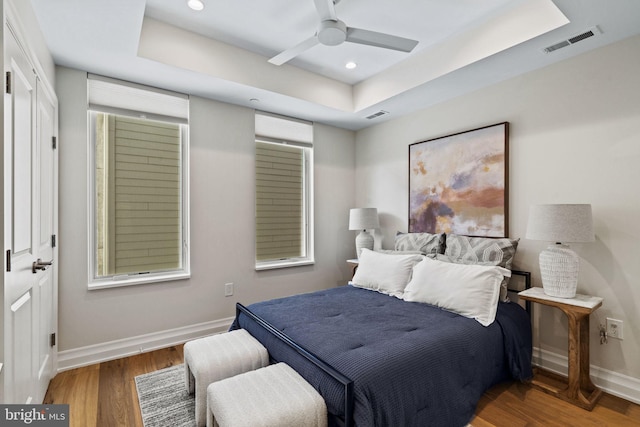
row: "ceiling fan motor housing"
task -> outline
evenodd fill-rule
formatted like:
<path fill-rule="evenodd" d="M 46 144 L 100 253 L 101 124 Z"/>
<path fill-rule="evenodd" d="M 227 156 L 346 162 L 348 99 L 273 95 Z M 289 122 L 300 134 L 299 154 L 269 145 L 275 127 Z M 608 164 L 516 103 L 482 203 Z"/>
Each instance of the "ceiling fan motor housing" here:
<path fill-rule="evenodd" d="M 335 46 L 345 42 L 347 35 L 347 28 L 345 23 L 340 20 L 335 21 L 331 20 L 325 20 L 320 23 L 317 36 L 320 43 L 329 46 Z"/>

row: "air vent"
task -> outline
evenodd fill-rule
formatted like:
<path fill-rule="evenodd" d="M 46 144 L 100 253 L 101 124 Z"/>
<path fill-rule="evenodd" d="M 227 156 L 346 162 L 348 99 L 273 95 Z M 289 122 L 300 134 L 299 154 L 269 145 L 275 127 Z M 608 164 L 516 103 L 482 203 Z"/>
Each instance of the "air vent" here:
<path fill-rule="evenodd" d="M 595 34 L 593 30 L 588 31 L 573 37 L 568 40 L 571 44 L 574 44 L 587 38 L 593 37 Z"/>
<path fill-rule="evenodd" d="M 549 53 L 562 48 L 570 45 L 571 43 L 567 40 L 560 42 L 551 46 L 545 48 L 544 51 L 547 53 Z"/>
<path fill-rule="evenodd" d="M 366 119 L 373 119 L 390 113 L 387 111 L 381 110 L 377 112 L 368 116 L 366 116 Z"/>
<path fill-rule="evenodd" d="M 601 30 L 596 26 L 595 26 L 590 29 L 560 42 L 554 44 L 543 49 L 544 53 L 550 53 L 559 49 L 566 47 L 597 35 L 602 34 Z"/>

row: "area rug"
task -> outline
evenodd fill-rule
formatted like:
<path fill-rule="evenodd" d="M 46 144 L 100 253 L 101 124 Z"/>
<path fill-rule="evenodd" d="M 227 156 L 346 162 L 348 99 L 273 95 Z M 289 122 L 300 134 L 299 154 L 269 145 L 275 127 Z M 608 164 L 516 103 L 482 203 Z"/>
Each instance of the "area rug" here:
<path fill-rule="evenodd" d="M 184 377 L 184 365 L 181 364 L 135 377 L 135 380 L 142 417 L 144 427 L 195 427 L 195 401 L 194 396 L 187 393 Z"/>

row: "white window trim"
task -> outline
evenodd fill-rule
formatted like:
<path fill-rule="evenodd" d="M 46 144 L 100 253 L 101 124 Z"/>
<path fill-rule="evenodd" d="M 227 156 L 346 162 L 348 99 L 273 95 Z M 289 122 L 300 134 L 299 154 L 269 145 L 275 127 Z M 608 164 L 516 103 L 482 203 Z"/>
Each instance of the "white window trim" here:
<path fill-rule="evenodd" d="M 142 274 L 134 274 L 118 276 L 113 276 L 118 279 L 111 278 L 107 279 L 93 279 L 88 286 L 89 290 L 95 290 L 136 285 L 156 283 L 164 282 L 168 281 L 185 280 L 190 278 L 190 273 L 181 271 L 179 272 L 156 273 Z"/>
<path fill-rule="evenodd" d="M 277 261 L 270 261 L 266 262 L 256 263 L 255 270 L 258 271 L 272 270 L 277 269 L 303 266 L 314 265 L 315 263 L 315 259 L 301 258 L 293 259 L 294 258 L 290 259 Z"/>
<path fill-rule="evenodd" d="M 313 158 L 314 152 L 312 144 L 298 143 L 290 141 L 280 141 L 279 143 L 308 148 L 305 153 L 305 187 L 304 192 L 305 198 L 304 203 L 306 211 L 305 222 L 306 234 L 305 232 L 306 257 L 289 258 L 281 260 L 255 261 L 255 270 L 260 271 L 312 265 L 315 265 L 314 242 L 314 163 Z M 256 141 L 263 140 L 268 142 L 270 138 L 264 138 L 256 136 Z"/>
<path fill-rule="evenodd" d="M 118 275 L 102 278 L 95 277 L 96 266 L 95 245 L 96 240 L 95 217 L 95 146 L 95 131 L 91 117 L 92 110 L 87 110 L 87 119 L 89 124 L 87 137 L 89 142 L 88 159 L 88 186 L 87 190 L 88 198 L 88 251 L 88 289 L 93 290 L 163 282 L 190 279 L 190 253 L 189 196 L 190 192 L 189 169 L 189 135 L 188 126 L 182 127 L 182 192 L 182 240 L 183 244 L 182 259 L 182 268 L 178 270 Z"/>

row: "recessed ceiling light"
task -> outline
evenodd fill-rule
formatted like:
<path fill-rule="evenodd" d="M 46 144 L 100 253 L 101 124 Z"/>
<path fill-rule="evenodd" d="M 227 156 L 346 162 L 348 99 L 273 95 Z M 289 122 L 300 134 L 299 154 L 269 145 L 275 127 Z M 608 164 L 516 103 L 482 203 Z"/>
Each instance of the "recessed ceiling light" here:
<path fill-rule="evenodd" d="M 188 0 L 188 2 L 187 3 L 190 8 L 196 11 L 201 11 L 203 10 L 205 5 L 204 4 L 202 0 Z"/>
<path fill-rule="evenodd" d="M 345 65 L 346 68 L 352 70 L 350 69 L 354 69 L 358 66 L 357 65 L 355 62 L 351 61 L 349 63 L 348 61 Z"/>

